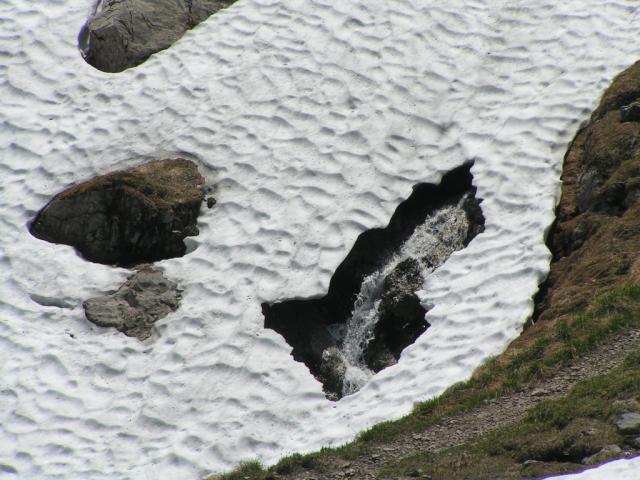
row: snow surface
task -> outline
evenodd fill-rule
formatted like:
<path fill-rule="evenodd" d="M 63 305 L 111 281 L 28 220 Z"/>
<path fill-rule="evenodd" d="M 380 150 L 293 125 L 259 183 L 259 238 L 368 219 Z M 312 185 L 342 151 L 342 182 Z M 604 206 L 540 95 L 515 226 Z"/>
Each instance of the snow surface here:
<path fill-rule="evenodd" d="M 373 423 L 407 414 L 414 402 L 436 395 L 455 382 L 465 379 L 483 359 L 501 352 L 519 332 L 532 307 L 531 297 L 547 273 L 549 256 L 542 242 L 558 197 L 561 162 L 567 143 L 613 76 L 638 58 L 638 9 L 634 2 L 609 0 L 451 0 L 242 0 L 198 26 L 173 46 L 137 68 L 113 75 L 96 71 L 81 59 L 75 38 L 93 6 L 89 0 L 0 0 L 0 395 L 0 477 L 27 479 L 192 479 L 254 457 L 271 463 L 283 454 L 343 443 Z M 398 364 L 376 375 L 360 392 L 330 403 L 303 364 L 294 362 L 281 335 L 262 328 L 261 302 L 323 295 L 333 272 L 363 230 L 384 225 L 416 182 L 437 182 L 443 173 L 475 157 L 473 172 L 486 221 L 486 230 L 426 280 L 424 301 L 436 305 L 427 315 L 432 327 L 404 353 Z M 128 272 L 83 262 L 70 247 L 47 244 L 28 235 L 27 223 L 52 195 L 74 182 L 148 159 L 175 156 L 193 158 L 216 190 L 217 206 L 201 215 L 200 236 L 189 241 L 190 255 L 160 263 L 169 277 L 186 288 L 182 307 L 159 323 L 155 337 L 144 343 L 89 324 L 83 317 L 81 301 L 119 286 Z"/>
<path fill-rule="evenodd" d="M 640 480 L 640 457 L 635 458 L 619 460 L 606 463 L 596 468 L 589 469 L 577 474 L 562 475 L 548 478 L 547 480 Z"/>

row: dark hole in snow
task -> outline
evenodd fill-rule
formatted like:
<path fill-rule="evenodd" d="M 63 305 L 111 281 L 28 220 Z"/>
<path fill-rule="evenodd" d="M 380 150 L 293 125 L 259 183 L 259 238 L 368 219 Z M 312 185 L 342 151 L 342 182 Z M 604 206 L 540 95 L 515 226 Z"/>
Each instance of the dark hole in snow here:
<path fill-rule="evenodd" d="M 321 298 L 302 300 L 298 299 L 262 305 L 265 321 L 264 326 L 281 334 L 293 348 L 292 355 L 296 361 L 304 362 L 311 372 L 323 385 L 328 398 L 336 400 L 361 388 L 371 375 L 397 362 L 402 351 L 416 340 L 429 326 L 425 319 L 426 312 L 415 293 L 422 288 L 425 276 L 444 263 L 452 253 L 465 247 L 484 227 L 484 218 L 472 184 L 471 162 L 446 173 L 439 185 L 423 183 L 415 186 L 410 197 L 399 205 L 386 228 L 375 228 L 362 233 L 345 259 L 336 270 L 330 282 L 328 294 Z"/>

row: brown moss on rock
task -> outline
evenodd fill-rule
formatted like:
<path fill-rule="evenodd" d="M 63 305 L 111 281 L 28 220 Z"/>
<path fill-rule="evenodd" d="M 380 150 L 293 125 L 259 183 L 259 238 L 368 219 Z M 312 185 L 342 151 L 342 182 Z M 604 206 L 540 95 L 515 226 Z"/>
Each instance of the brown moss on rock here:
<path fill-rule="evenodd" d="M 183 255 L 186 250 L 183 239 L 198 234 L 197 219 L 204 196 L 199 187 L 205 182 L 194 163 L 186 159 L 154 160 L 132 169 L 103 175 L 71 187 L 55 196 L 36 216 L 30 227 L 31 233 L 38 238 L 54 243 L 66 244 L 75 247 L 86 259 L 97 263 L 127 265 L 154 261 Z"/>
<path fill-rule="evenodd" d="M 563 184 L 562 197 L 557 209 L 557 219 L 548 241 L 553 260 L 545 292 L 538 300 L 535 319 L 556 321 L 576 309 L 586 306 L 594 296 L 603 291 L 639 279 L 630 277 L 634 271 L 640 270 L 634 263 L 640 247 L 640 203 L 640 122 L 624 121 L 619 110 L 640 99 L 640 63 L 637 63 L 616 77 L 603 96 L 589 123 L 578 132 L 565 157 L 562 180 Z"/>
<path fill-rule="evenodd" d="M 635 63 L 617 76 L 609 87 L 605 91 L 597 108 L 594 112 L 592 118 L 596 120 L 600 118 L 607 112 L 618 109 L 631 103 L 640 97 L 640 61 Z"/>

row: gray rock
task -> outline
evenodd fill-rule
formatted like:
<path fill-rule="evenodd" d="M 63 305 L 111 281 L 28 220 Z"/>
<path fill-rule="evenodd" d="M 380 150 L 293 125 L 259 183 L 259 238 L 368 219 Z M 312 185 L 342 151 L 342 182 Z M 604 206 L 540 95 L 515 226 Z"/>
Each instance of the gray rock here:
<path fill-rule="evenodd" d="M 72 245 L 88 260 L 100 263 L 129 265 L 185 255 L 186 247 L 183 241 L 185 237 L 198 234 L 197 219 L 204 196 L 198 188 L 204 181 L 194 162 L 182 159 L 152 161 L 132 169 L 104 175 L 71 187 L 57 195 L 38 213 L 30 227 L 31 233 L 38 238 L 51 242 Z"/>
<path fill-rule="evenodd" d="M 323 351 L 320 367 L 320 375 L 326 391 L 329 393 L 334 392 L 342 392 L 343 388 L 343 382 L 346 370 L 346 366 L 343 358 L 338 348 L 336 347 L 329 347 Z"/>
<path fill-rule="evenodd" d="M 144 340 L 150 336 L 153 323 L 167 315 L 178 308 L 181 298 L 181 292 L 176 284 L 163 276 L 162 272 L 149 266 L 145 266 L 129 278 L 115 294 L 89 299 L 83 303 L 87 319 L 98 326 L 115 328 L 129 336 L 136 337 L 140 340 Z"/>
<path fill-rule="evenodd" d="M 626 439 L 626 443 L 630 445 L 636 449 L 640 449 L 640 436 L 632 436 L 634 437 L 629 437 Z"/>
<path fill-rule="evenodd" d="M 86 60 L 95 67 L 106 72 L 118 72 L 137 65 L 143 62 L 154 53 L 167 48 L 175 42 L 186 32 L 215 12 L 232 4 L 236 0 L 102 0 L 96 13 L 89 20 L 81 33 L 81 47 Z"/>
<path fill-rule="evenodd" d="M 591 466 L 598 465 L 606 461 L 620 456 L 624 451 L 617 445 L 607 445 L 595 454 L 590 456 L 583 459 L 582 462 L 585 465 Z"/>
<path fill-rule="evenodd" d="M 632 102 L 634 103 L 620 107 L 621 122 L 636 122 L 640 121 L 640 102 Z"/>
<path fill-rule="evenodd" d="M 428 327 L 425 317 L 426 312 L 414 292 L 422 288 L 423 280 L 420 263 L 415 258 L 408 258 L 398 264 L 390 274 L 384 279 L 383 290 L 378 308 L 379 319 L 375 327 L 373 339 L 370 343 L 366 353 L 367 364 L 370 369 L 376 372 L 396 363 L 403 349 L 414 342 Z"/>
<path fill-rule="evenodd" d="M 627 435 L 637 434 L 640 433 L 640 414 L 633 412 L 628 412 L 630 413 L 625 413 L 617 420 L 615 424 L 620 433 Z"/>

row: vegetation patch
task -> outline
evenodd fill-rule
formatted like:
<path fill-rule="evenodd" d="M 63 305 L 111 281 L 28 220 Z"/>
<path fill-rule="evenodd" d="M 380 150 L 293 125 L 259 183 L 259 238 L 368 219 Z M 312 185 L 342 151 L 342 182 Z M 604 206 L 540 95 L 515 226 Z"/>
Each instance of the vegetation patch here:
<path fill-rule="evenodd" d="M 624 454 L 625 440 L 615 427 L 615 420 L 630 408 L 640 408 L 640 350 L 629 355 L 621 365 L 608 374 L 592 378 L 578 383 L 568 395 L 560 399 L 543 401 L 530 410 L 524 419 L 506 427 L 495 430 L 483 436 L 472 443 L 430 454 L 419 453 L 408 456 L 394 463 L 384 466 L 380 472 L 380 478 L 395 475 L 408 475 L 419 470 L 434 480 L 444 479 L 451 480 L 467 478 L 530 478 L 534 476 L 576 471 L 586 468 L 583 459 L 599 452 L 607 445 L 622 445 L 620 456 Z"/>

